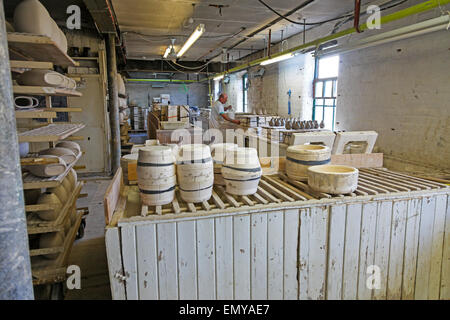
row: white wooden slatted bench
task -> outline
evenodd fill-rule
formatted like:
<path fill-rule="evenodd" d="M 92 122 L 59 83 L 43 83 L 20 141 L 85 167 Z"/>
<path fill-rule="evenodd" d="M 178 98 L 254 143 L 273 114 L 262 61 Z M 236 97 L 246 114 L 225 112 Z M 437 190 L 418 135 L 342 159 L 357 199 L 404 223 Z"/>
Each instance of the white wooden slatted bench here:
<path fill-rule="evenodd" d="M 136 186 L 121 186 L 121 173 L 117 173 L 109 188 L 117 192 L 106 194 L 108 208 L 105 213 L 107 218 L 106 243 L 112 294 L 114 299 L 450 299 L 450 188 L 443 184 L 381 169 L 361 169 L 358 189 L 352 194 L 335 196 L 312 192 L 305 183 L 290 181 L 285 175 L 263 176 L 257 194 L 245 197 L 228 196 L 222 188 L 215 188 L 214 196 L 205 204 L 186 204 L 178 198 L 176 202 L 160 208 L 146 208 L 144 217 Z M 371 266 L 378 266 L 380 273 L 379 289 L 368 288 L 366 284 Z"/>

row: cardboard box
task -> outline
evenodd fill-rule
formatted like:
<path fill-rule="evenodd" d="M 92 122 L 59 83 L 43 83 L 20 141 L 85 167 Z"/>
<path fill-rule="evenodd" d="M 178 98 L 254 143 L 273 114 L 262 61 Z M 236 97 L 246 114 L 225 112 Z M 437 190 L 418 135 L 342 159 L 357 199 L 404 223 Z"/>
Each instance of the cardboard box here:
<path fill-rule="evenodd" d="M 180 106 L 179 107 L 179 121 L 182 121 L 189 122 L 189 106 L 186 106 L 182 105 Z"/>
<path fill-rule="evenodd" d="M 178 106 L 170 105 L 168 107 L 168 111 L 167 115 L 168 119 L 169 122 L 178 121 Z"/>

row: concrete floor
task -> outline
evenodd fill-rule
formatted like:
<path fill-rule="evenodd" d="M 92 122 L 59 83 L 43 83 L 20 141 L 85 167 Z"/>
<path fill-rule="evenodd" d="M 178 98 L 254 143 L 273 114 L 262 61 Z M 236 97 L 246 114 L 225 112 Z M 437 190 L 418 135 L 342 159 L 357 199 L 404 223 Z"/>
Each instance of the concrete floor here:
<path fill-rule="evenodd" d="M 84 238 L 75 241 L 69 260 L 69 265 L 79 265 L 81 272 L 81 290 L 66 290 L 65 297 L 66 300 L 76 300 L 111 299 L 104 235 L 105 222 L 104 220 L 103 197 L 110 182 L 110 180 L 101 179 L 97 180 L 94 179 L 86 181 L 81 193 L 87 193 L 88 197 L 79 199 L 77 203 L 77 207 L 89 207 L 89 214 L 86 218 L 86 224 Z"/>

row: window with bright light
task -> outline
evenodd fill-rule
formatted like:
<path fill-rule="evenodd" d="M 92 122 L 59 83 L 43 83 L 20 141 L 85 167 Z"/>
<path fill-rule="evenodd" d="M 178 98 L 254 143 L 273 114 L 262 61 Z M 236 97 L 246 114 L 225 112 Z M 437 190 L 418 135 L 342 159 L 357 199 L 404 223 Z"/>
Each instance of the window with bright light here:
<path fill-rule="evenodd" d="M 248 104 L 248 73 L 244 74 L 242 78 L 243 92 L 243 105 L 242 103 L 243 108 L 242 112 L 246 112 Z"/>
<path fill-rule="evenodd" d="M 217 101 L 221 92 L 222 88 L 222 82 L 219 80 L 214 80 L 214 101 Z"/>
<path fill-rule="evenodd" d="M 319 123 L 323 121 L 325 125 L 325 129 L 334 130 L 335 125 L 336 113 L 337 83 L 339 68 L 339 56 L 331 56 L 333 57 L 316 58 L 316 66 L 314 84 L 314 86 L 313 120 L 317 120 Z"/>

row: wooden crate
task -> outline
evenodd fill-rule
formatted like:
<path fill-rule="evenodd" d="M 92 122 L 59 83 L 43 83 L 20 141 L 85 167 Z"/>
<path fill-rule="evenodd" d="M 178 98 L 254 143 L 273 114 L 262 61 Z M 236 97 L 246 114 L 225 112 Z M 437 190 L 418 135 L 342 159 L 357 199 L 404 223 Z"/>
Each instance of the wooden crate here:
<path fill-rule="evenodd" d="M 149 210 L 144 218 L 138 195 L 131 187 L 125 187 L 111 220 L 106 229 L 106 243 L 112 295 L 116 299 L 301 299 L 450 299 L 450 266 L 450 188 L 445 185 L 381 169 L 361 169 L 361 185 L 354 194 L 335 196 L 311 193 L 304 185 L 293 183 L 279 176 L 264 177 L 261 186 L 270 196 L 258 189 L 258 194 L 266 203 L 254 195 L 247 197 L 251 202 L 239 197 L 228 198 L 221 190 L 215 189 L 225 209 L 213 197 L 209 202 L 209 211 L 201 205 L 192 210 L 178 200 L 179 212 L 171 205 L 162 209 L 161 215 Z M 380 267 L 380 289 L 366 288 L 367 268 L 373 265 Z"/>

